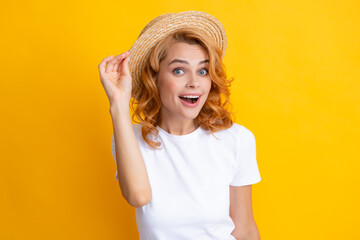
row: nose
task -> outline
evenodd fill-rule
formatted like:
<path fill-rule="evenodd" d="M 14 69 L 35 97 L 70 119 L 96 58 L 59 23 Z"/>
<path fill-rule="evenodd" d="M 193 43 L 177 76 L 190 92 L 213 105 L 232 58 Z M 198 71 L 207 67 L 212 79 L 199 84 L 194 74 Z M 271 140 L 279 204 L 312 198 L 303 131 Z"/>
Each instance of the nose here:
<path fill-rule="evenodd" d="M 199 79 L 198 79 L 199 77 L 195 74 L 191 73 L 193 74 L 190 74 L 187 80 L 186 87 L 191 88 L 195 88 L 199 87 L 200 83 L 199 84 Z"/>

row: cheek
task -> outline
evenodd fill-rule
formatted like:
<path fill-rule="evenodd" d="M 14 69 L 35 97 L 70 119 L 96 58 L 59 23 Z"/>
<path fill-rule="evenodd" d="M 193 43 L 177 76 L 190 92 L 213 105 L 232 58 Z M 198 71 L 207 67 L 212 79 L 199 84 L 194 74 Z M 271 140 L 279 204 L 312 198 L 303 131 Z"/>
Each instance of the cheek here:
<path fill-rule="evenodd" d="M 209 93 L 211 89 L 212 83 L 212 81 L 210 80 L 206 82 L 204 86 L 206 87 L 204 88 L 208 91 L 206 92 Z"/>
<path fill-rule="evenodd" d="M 178 95 L 179 94 L 179 90 L 181 87 L 179 83 L 173 80 L 169 79 L 169 80 L 162 81 L 160 87 L 160 94 L 165 98 L 173 98 L 173 97 Z"/>

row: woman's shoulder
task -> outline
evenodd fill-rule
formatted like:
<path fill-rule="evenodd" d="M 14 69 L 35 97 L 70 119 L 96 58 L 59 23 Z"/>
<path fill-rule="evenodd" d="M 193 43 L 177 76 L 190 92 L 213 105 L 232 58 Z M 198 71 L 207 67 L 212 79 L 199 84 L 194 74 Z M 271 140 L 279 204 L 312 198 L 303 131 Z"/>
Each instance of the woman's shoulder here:
<path fill-rule="evenodd" d="M 251 130 L 243 125 L 237 123 L 233 123 L 231 127 L 226 129 L 215 132 L 215 136 L 218 135 L 222 135 L 226 137 L 227 138 L 232 138 L 235 140 L 240 139 L 244 141 L 248 141 L 249 139 L 254 138 L 254 135 Z"/>
<path fill-rule="evenodd" d="M 248 135 L 253 133 L 246 127 L 245 126 L 234 122 L 231 127 L 230 127 L 226 129 L 221 130 L 218 132 L 223 132 L 229 134 L 234 133 L 232 134 L 237 134 Z"/>

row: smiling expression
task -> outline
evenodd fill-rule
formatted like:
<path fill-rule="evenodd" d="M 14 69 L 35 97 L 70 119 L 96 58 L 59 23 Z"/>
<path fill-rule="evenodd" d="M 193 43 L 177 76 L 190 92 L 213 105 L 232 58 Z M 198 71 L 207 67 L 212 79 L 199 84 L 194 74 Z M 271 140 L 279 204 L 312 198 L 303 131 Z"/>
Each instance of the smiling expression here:
<path fill-rule="evenodd" d="M 160 111 L 162 120 L 172 119 L 183 120 L 187 119 L 195 120 L 206 101 L 211 87 L 211 80 L 208 71 L 208 55 L 204 47 L 198 44 L 190 44 L 182 42 L 176 42 L 169 46 L 166 58 L 161 61 L 158 78 L 156 84 L 159 91 L 162 106 Z"/>

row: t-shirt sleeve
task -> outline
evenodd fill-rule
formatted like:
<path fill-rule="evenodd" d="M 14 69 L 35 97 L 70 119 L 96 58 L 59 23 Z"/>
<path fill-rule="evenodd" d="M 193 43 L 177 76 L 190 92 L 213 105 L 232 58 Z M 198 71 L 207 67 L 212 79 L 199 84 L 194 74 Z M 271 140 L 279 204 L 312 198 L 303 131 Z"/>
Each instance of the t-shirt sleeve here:
<path fill-rule="evenodd" d="M 114 133 L 112 134 L 111 143 L 111 149 L 112 155 L 116 165 L 117 165 L 116 159 L 115 144 L 114 137 Z M 118 182 L 119 181 L 118 178 L 118 173 L 116 168 L 116 171 L 115 178 Z"/>
<path fill-rule="evenodd" d="M 260 182 L 261 178 L 257 163 L 256 154 L 256 143 L 254 134 L 251 131 L 244 127 L 241 128 L 240 134 L 237 144 L 237 152 L 236 156 L 237 166 L 235 172 L 234 178 L 230 184 L 232 186 L 241 186 L 254 184 Z"/>

